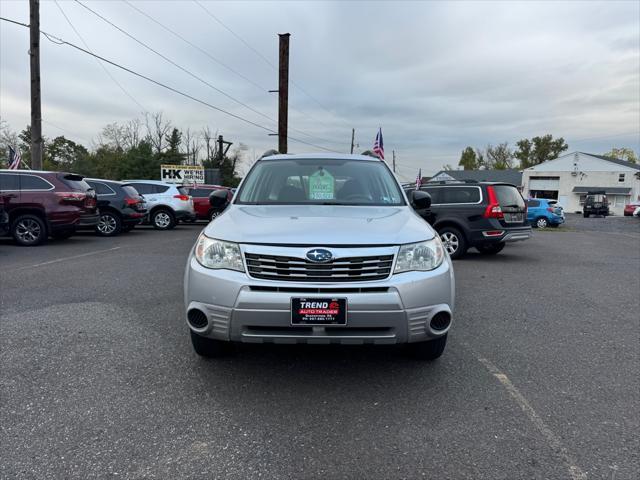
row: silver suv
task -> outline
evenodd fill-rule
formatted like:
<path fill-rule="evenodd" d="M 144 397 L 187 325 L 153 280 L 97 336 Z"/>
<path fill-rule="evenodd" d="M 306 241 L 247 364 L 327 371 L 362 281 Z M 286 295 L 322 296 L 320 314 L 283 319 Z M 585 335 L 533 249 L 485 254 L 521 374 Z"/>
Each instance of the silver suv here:
<path fill-rule="evenodd" d="M 161 230 L 169 230 L 174 228 L 178 221 L 183 221 L 190 222 L 196 219 L 192 197 L 188 195 L 188 188 L 178 185 L 150 180 L 126 180 L 125 182 L 132 185 L 144 197 L 149 213 L 146 220 L 155 228 Z"/>
<path fill-rule="evenodd" d="M 386 344 L 405 343 L 415 356 L 428 359 L 438 358 L 444 350 L 452 318 L 455 285 L 452 263 L 435 231 L 411 208 L 429 208 L 430 196 L 422 191 L 412 192 L 410 201 L 385 163 L 369 156 L 347 155 L 270 155 L 256 162 L 244 179 L 231 204 L 203 230 L 192 250 L 187 263 L 184 282 L 186 316 L 195 352 L 203 356 L 216 356 L 228 350 L 229 342 L 340 344 Z M 215 192 L 210 197 L 211 205 L 220 207 L 227 198 Z"/>

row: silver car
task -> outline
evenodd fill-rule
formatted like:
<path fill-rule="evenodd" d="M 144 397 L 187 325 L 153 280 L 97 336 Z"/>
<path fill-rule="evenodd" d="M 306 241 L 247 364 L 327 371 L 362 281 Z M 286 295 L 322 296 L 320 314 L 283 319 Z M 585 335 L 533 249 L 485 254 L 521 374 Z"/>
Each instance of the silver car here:
<path fill-rule="evenodd" d="M 257 161 L 246 176 L 226 210 L 203 230 L 189 256 L 184 281 L 186 316 L 194 349 L 198 354 L 211 357 L 227 352 L 229 342 L 333 344 L 385 344 L 406 343 L 413 355 L 434 360 L 444 351 L 453 313 L 455 284 L 452 262 L 434 231 L 413 209 L 428 208 L 431 199 L 426 192 L 413 191 L 408 199 L 385 162 L 369 156 L 304 154 L 267 156 Z M 227 200 L 215 191 L 209 198 L 213 206 L 220 206 Z"/>

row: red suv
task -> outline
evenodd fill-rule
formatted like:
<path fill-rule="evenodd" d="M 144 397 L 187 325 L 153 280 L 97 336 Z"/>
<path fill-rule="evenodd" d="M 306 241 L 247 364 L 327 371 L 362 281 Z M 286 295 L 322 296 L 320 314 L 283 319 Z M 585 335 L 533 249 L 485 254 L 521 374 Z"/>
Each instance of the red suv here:
<path fill-rule="evenodd" d="M 54 238 L 68 238 L 80 227 L 95 227 L 99 220 L 95 191 L 84 181 L 82 176 L 71 173 L 23 170 L 0 170 L 0 194 L 6 212 L 9 216 L 9 233 L 19 245 L 32 246 L 41 244 L 50 236 Z"/>
<path fill-rule="evenodd" d="M 216 190 L 227 190 L 227 203 L 231 202 L 233 195 L 231 189 L 222 186 L 214 185 L 203 185 L 190 186 L 188 194 L 192 197 L 197 219 L 200 220 L 211 220 L 219 215 L 225 208 L 215 208 L 210 205 L 209 200 L 209 195 Z"/>

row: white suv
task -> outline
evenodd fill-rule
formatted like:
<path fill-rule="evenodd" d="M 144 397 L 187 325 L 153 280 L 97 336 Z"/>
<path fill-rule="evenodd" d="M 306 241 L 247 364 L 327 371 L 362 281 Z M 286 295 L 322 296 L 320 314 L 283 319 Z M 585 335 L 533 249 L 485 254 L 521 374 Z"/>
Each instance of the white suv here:
<path fill-rule="evenodd" d="M 147 180 L 126 180 L 126 183 L 132 184 L 139 193 L 143 195 L 149 212 L 148 220 L 156 229 L 163 230 L 173 229 L 178 221 L 192 221 L 196 219 L 192 197 L 188 195 L 188 188 L 182 186 L 159 181 Z"/>

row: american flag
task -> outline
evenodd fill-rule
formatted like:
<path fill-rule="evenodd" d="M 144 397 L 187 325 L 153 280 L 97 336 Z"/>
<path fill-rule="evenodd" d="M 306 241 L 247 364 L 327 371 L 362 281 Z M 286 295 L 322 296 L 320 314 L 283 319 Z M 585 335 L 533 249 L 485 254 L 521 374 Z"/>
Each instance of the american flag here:
<path fill-rule="evenodd" d="M 421 181 L 422 177 L 421 173 L 421 169 L 420 167 L 418 174 L 416 178 L 416 190 L 419 190 L 421 186 Z"/>
<path fill-rule="evenodd" d="M 383 138 L 381 128 L 380 128 L 378 133 L 377 133 L 373 148 L 373 152 L 381 159 L 384 160 L 384 153 Z"/>
<path fill-rule="evenodd" d="M 19 167 L 21 163 L 21 157 L 19 151 L 9 146 L 9 159 L 8 168 L 13 170 L 17 170 Z"/>

